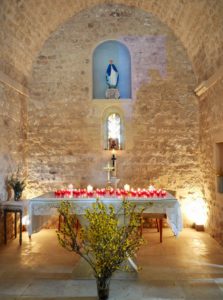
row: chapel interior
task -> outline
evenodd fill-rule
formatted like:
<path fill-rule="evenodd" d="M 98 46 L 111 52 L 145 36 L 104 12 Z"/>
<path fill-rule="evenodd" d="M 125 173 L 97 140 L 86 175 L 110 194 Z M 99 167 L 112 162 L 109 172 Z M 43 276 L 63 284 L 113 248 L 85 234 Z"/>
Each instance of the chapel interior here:
<path fill-rule="evenodd" d="M 13 194 L 6 182 L 17 170 L 27 182 L 20 201 L 25 201 L 46 193 L 65 188 L 72 184 L 74 188 L 83 189 L 90 185 L 95 188 L 104 188 L 113 175 L 113 188 L 123 188 L 126 184 L 135 189 L 151 186 L 173 192 L 180 205 L 184 227 L 178 238 L 174 237 L 168 224 L 164 221 L 163 240 L 160 244 L 153 218 L 145 220 L 143 231 L 147 243 L 139 250 L 138 261 L 143 268 L 140 274 L 117 274 L 111 282 L 110 300 L 128 299 L 223 299 L 223 36 L 223 0 L 9 0 L 0 0 L 0 267 L 0 299 L 42 299 L 78 300 L 97 299 L 95 283 L 91 274 L 76 256 L 59 247 L 55 232 L 59 218 L 52 218 L 46 227 L 29 239 L 23 219 L 22 245 L 14 237 L 16 228 L 19 232 L 19 220 L 15 222 L 14 215 L 10 213 L 7 219 L 7 244 L 4 243 L 4 221 L 3 204 L 13 199 Z M 115 165 L 111 172 L 109 163 Z"/>

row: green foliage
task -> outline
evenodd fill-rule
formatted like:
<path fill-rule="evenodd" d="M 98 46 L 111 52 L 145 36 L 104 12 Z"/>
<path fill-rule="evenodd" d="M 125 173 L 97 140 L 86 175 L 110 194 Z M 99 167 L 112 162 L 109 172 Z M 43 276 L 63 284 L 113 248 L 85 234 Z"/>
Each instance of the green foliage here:
<path fill-rule="evenodd" d="M 25 180 L 26 179 L 21 179 L 21 176 L 19 174 L 19 168 L 16 173 L 11 175 L 12 176 L 7 179 L 7 185 L 13 189 L 15 193 L 16 192 L 21 193 L 24 189 L 26 185 Z"/>
<path fill-rule="evenodd" d="M 86 260 L 90 265 L 94 272 L 96 278 L 107 278 L 111 277 L 113 272 L 122 268 L 121 264 L 130 257 L 134 256 L 144 241 L 140 234 L 139 229 L 141 222 L 141 213 L 135 213 L 135 207 L 126 201 L 122 201 L 122 209 L 117 213 L 112 205 L 108 206 L 99 201 L 92 205 L 92 208 L 86 209 L 85 214 L 87 225 L 81 228 L 80 236 L 75 229 L 76 216 L 72 212 L 71 204 L 67 201 L 60 204 L 59 212 L 64 218 L 64 223 L 60 232 L 57 232 L 58 239 L 61 246 L 70 251 L 74 251 Z"/>

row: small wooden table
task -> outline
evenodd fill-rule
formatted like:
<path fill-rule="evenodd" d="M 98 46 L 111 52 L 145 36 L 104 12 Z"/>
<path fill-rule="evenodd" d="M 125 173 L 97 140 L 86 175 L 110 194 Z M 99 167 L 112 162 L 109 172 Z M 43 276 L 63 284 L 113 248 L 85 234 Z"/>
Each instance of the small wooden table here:
<path fill-rule="evenodd" d="M 20 247 L 22 244 L 22 220 L 24 208 L 24 204 L 23 201 L 6 201 L 8 202 L 4 202 L 0 203 L 0 207 L 1 206 L 3 211 L 4 229 L 4 243 L 7 244 L 7 214 L 9 213 L 13 213 L 14 215 L 14 225 L 15 239 L 17 236 L 17 215 L 19 215 L 20 224 L 19 229 L 19 241 Z"/>

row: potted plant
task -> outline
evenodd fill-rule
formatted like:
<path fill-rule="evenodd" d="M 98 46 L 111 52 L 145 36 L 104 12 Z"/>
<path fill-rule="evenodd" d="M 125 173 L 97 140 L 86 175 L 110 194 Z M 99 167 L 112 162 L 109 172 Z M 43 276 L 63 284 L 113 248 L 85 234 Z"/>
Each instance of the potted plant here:
<path fill-rule="evenodd" d="M 7 185 L 11 188 L 13 189 L 14 193 L 14 199 L 15 201 L 19 201 L 21 199 L 22 193 L 26 185 L 25 180 L 26 179 L 21 179 L 21 176 L 19 174 L 19 168 L 16 173 L 11 175 L 10 178 L 7 179 Z"/>
<path fill-rule="evenodd" d="M 143 239 L 140 234 L 139 229 L 141 222 L 141 214 L 135 212 L 135 207 L 126 201 L 122 201 L 122 212 L 125 222 L 120 222 L 120 213 L 115 212 L 114 207 L 110 205 L 109 207 L 97 200 L 90 209 L 85 209 L 86 226 L 82 226 L 79 236 L 75 226 L 76 218 L 72 211 L 71 205 L 68 201 L 62 202 L 59 209 L 59 213 L 63 216 L 64 220 L 61 230 L 57 232 L 57 234 L 60 245 L 70 251 L 73 251 L 79 255 L 90 265 L 93 270 L 97 283 L 98 299 L 103 300 L 108 299 L 109 293 L 109 286 L 112 275 L 116 270 L 125 269 L 127 271 L 128 267 L 122 267 L 122 263 L 129 258 L 134 257 L 139 248 L 143 244 Z"/>

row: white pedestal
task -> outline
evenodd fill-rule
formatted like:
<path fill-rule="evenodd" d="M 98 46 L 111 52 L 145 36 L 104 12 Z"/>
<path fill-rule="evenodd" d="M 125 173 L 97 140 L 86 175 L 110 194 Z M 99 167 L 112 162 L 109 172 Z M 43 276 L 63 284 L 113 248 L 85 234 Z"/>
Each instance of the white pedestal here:
<path fill-rule="evenodd" d="M 110 182 L 111 180 L 111 184 L 114 189 L 117 189 L 119 181 L 120 181 L 120 179 L 116 177 L 111 177 Z"/>

